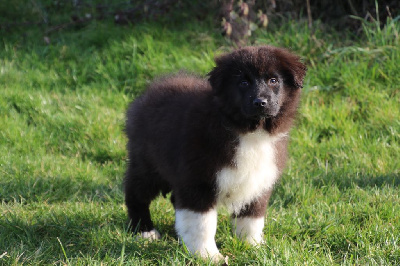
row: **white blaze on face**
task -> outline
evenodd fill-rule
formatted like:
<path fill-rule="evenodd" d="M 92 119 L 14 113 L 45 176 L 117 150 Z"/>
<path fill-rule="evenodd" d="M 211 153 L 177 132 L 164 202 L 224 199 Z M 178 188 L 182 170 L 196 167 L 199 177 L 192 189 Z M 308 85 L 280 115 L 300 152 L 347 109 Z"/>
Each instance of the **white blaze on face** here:
<path fill-rule="evenodd" d="M 185 209 L 176 209 L 176 216 L 175 227 L 179 236 L 192 254 L 196 254 L 201 257 L 206 258 L 208 257 L 218 261 L 222 256 L 219 252 L 215 242 L 215 237 L 217 226 L 217 212 L 214 208 L 206 212 L 196 212 Z"/>
<path fill-rule="evenodd" d="M 235 152 L 234 163 L 235 165 L 231 167 L 226 167 L 217 173 L 217 178 L 218 196 L 217 201 L 218 205 L 226 206 L 231 213 L 237 214 L 247 205 L 259 197 L 267 190 L 272 189 L 279 175 L 279 172 L 275 160 L 275 149 L 274 145 L 276 141 L 285 136 L 285 134 L 275 136 L 271 136 L 262 129 L 251 133 L 244 134 L 239 137 L 239 143 Z"/>

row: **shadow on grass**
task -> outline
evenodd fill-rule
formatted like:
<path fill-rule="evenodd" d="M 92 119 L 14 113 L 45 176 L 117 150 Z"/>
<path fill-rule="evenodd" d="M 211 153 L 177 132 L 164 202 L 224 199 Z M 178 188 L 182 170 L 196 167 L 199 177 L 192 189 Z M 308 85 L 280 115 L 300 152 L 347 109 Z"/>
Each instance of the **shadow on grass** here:
<path fill-rule="evenodd" d="M 184 254 L 184 249 L 179 246 L 174 229 L 173 214 L 165 212 L 169 207 L 168 199 L 156 200 L 156 204 L 152 208 L 152 213 L 156 212 L 154 219 L 156 228 L 163 234 L 163 240 L 150 243 L 143 240 L 137 240 L 127 232 L 127 218 L 126 211 L 121 208 L 115 208 L 116 204 L 123 204 L 120 184 L 113 186 L 98 183 L 91 180 L 62 178 L 55 183 L 45 179 L 36 180 L 35 185 L 28 186 L 26 192 L 14 192 L 12 187 L 6 188 L 9 199 L 13 193 L 27 197 L 26 202 L 33 203 L 43 201 L 47 202 L 42 206 L 23 206 L 31 215 L 26 216 L 18 212 L 14 213 L 4 211 L 0 222 L 0 250 L 17 253 L 24 253 L 27 262 L 38 254 L 41 261 L 48 263 L 54 263 L 56 259 L 64 260 L 63 247 L 69 259 L 73 261 L 83 259 L 115 262 L 120 259 L 123 248 L 127 259 L 146 261 L 156 264 L 163 260 L 168 261 L 169 257 L 176 256 L 177 252 Z M 316 188 L 335 186 L 342 190 L 358 187 L 367 189 L 371 188 L 398 187 L 400 183 L 400 176 L 396 174 L 380 175 L 375 176 L 366 174 L 353 175 L 344 173 L 334 173 L 314 178 L 310 185 Z M 344 254 L 349 251 L 349 243 L 345 234 L 332 232 L 327 240 L 322 235 L 327 230 L 331 230 L 331 222 L 327 221 L 319 224 L 299 229 L 298 233 L 288 229 L 287 234 L 302 241 L 308 237 L 319 239 L 333 250 L 337 250 Z M 296 203 L 296 194 L 291 191 L 285 191 L 284 186 L 279 185 L 273 195 L 282 199 L 282 208 L 287 208 Z M 351 223 L 362 225 L 369 216 L 360 211 Z M 84 206 L 89 203 L 89 211 L 79 209 L 80 204 Z M 69 205 L 79 204 L 75 209 L 69 210 Z M 23 184 L 18 184 L 18 189 L 24 188 Z"/>
<path fill-rule="evenodd" d="M 0 221 L 0 250 L 8 252 L 11 264 L 13 254 L 21 254 L 21 261 L 30 263 L 39 257 L 41 263 L 53 263 L 58 260 L 65 260 L 63 248 L 70 262 L 77 260 L 93 260 L 113 262 L 119 260 L 123 249 L 125 250 L 125 256 L 129 259 L 137 259 L 155 262 L 178 250 L 184 252 L 179 246 L 174 230 L 173 221 L 167 217 L 162 217 L 155 222 L 155 226 L 159 229 L 163 237 L 160 241 L 149 242 L 143 239 L 137 239 L 128 229 L 126 213 L 121 209 L 117 210 L 113 207 L 109 208 L 105 205 L 94 203 L 89 207 L 84 204 L 78 206 L 62 204 L 50 205 L 48 210 L 40 210 L 34 213 L 29 211 L 25 214 L 6 212 Z M 93 205 L 97 207 L 103 211 L 93 210 Z M 159 216 L 163 215 L 160 210 Z M 3 262 L 8 263 L 0 260 L 0 264 Z"/>
<path fill-rule="evenodd" d="M 99 183 L 84 178 L 60 177 L 39 177 L 32 179 L 16 179 L 11 182 L 0 182 L 1 191 L 0 201 L 6 204 L 11 202 L 20 203 L 27 205 L 34 203 L 41 203 L 45 202 L 49 204 L 64 202 L 105 202 L 110 201 L 122 203 L 123 198 L 122 191 L 122 182 L 112 183 L 107 182 L 103 183 Z"/>

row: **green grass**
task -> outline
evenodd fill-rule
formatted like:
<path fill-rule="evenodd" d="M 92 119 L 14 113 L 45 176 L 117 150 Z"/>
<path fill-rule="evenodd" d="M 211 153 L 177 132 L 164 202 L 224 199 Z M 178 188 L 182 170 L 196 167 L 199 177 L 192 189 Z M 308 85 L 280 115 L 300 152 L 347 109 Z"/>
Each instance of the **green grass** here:
<path fill-rule="evenodd" d="M 123 201 L 122 181 L 126 164 L 125 137 L 123 131 L 124 113 L 128 104 L 157 75 L 186 69 L 204 76 L 212 67 L 215 55 L 227 50 L 226 43 L 213 28 L 212 22 L 191 20 L 182 22 L 147 22 L 121 27 L 106 21 L 94 21 L 80 29 L 68 29 L 50 34 L 51 44 L 47 46 L 42 39 L 42 27 L 33 27 L 23 32 L 1 32 L 0 57 L 0 265 L 91 264 L 137 264 L 141 265 L 207 263 L 191 257 L 177 241 L 173 226 L 175 212 L 167 199 L 159 198 L 151 206 L 156 227 L 163 233 L 163 240 L 150 243 L 135 239 L 126 231 L 127 217 Z M 310 32 L 305 23 L 289 21 L 257 35 L 256 43 L 288 47 L 302 56 L 309 67 L 298 122 L 291 135 L 290 159 L 282 179 L 276 188 L 267 211 L 264 245 L 256 249 L 241 242 L 231 234 L 229 217 L 225 211 L 220 214 L 216 241 L 223 254 L 228 256 L 231 265 L 300 265 L 363 264 L 400 265 L 400 63 L 399 18 L 387 21 L 383 30 L 373 23 L 364 23 L 363 33 L 358 37 L 346 32 L 327 31 L 326 26 L 315 24 L 315 32 Z"/>

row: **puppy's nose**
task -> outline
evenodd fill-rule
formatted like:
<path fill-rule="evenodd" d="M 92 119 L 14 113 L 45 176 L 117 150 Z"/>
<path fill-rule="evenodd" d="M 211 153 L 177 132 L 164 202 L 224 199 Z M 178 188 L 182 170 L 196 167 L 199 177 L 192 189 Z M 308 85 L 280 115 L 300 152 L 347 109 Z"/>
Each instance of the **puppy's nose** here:
<path fill-rule="evenodd" d="M 267 99 L 263 99 L 257 98 L 253 101 L 253 105 L 256 107 L 263 107 L 267 105 Z"/>

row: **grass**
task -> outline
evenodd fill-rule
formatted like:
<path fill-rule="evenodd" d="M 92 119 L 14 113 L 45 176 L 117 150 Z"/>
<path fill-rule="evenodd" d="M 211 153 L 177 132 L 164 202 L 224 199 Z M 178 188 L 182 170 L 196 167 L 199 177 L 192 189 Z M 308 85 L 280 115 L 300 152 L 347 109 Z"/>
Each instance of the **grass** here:
<path fill-rule="evenodd" d="M 123 131 L 124 113 L 128 104 L 155 76 L 184 69 L 204 75 L 212 68 L 214 56 L 228 49 L 225 42 L 213 28 L 211 21 L 145 22 L 123 27 L 114 25 L 108 21 L 93 21 L 81 29 L 68 29 L 50 34 L 51 44 L 47 45 L 42 41 L 43 28 L 36 26 L 13 32 L 3 31 L 0 48 L 0 185 L 0 265 L 36 265 L 59 264 L 79 265 L 98 264 L 138 264 L 142 265 L 199 264 L 208 263 L 191 257 L 178 242 L 173 228 L 174 212 L 168 199 L 158 198 L 151 206 L 156 227 L 163 233 L 163 240 L 151 243 L 135 239 L 126 231 L 127 219 L 121 186 L 126 163 L 125 138 Z M 363 33 L 359 36 L 327 29 L 325 25 L 316 24 L 312 33 L 303 22 L 290 21 L 270 27 L 267 32 L 259 33 L 255 42 L 287 47 L 301 55 L 309 67 L 298 122 L 291 135 L 290 159 L 282 179 L 275 189 L 267 213 L 264 244 L 258 248 L 250 247 L 232 236 L 227 212 L 220 213 L 216 241 L 223 254 L 228 255 L 231 265 L 310 264 L 377 265 L 400 265 L 400 65 L 399 18 L 388 19 L 383 29 L 373 23 L 364 22 Z"/>

